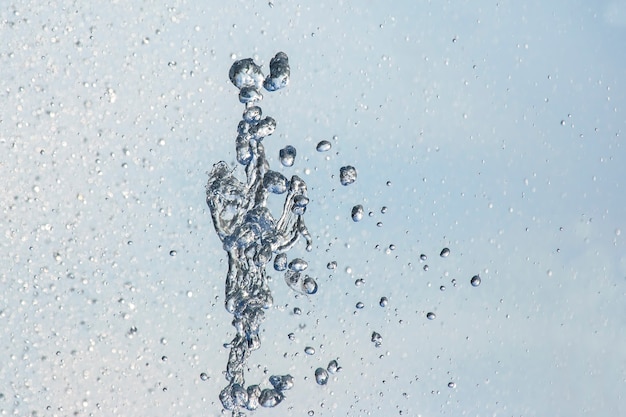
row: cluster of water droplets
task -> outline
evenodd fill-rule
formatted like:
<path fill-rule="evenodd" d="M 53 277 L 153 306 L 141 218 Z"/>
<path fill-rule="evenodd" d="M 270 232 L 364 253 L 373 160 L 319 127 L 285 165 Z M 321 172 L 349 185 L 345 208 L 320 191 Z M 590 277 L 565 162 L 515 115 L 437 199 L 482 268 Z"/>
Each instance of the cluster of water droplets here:
<path fill-rule="evenodd" d="M 260 347 L 259 327 L 263 320 L 265 310 L 271 307 L 273 302 L 266 273 L 266 266 L 274 256 L 274 269 L 285 272 L 285 280 L 292 289 L 305 294 L 315 294 L 318 285 L 313 278 L 303 274 L 308 265 L 304 260 L 297 258 L 288 262 L 286 253 L 302 236 L 306 241 L 308 251 L 312 250 L 312 240 L 304 222 L 303 216 L 309 201 L 305 182 L 295 175 L 288 179 L 279 172 L 271 170 L 265 154 L 263 140 L 276 130 L 276 121 L 268 116 L 264 117 L 258 103 L 263 97 L 260 90 L 275 91 L 288 85 L 290 74 L 288 56 L 280 51 L 270 62 L 270 74 L 265 78 L 260 67 L 250 58 L 237 61 L 230 67 L 229 78 L 239 90 L 239 101 L 245 105 L 242 119 L 239 123 L 235 143 L 237 161 L 245 167 L 245 183 L 235 177 L 234 170 L 222 161 L 213 166 L 206 188 L 206 198 L 216 231 L 228 256 L 228 268 L 225 287 L 225 308 L 235 316 L 232 323 L 237 333 L 229 345 L 230 351 L 225 374 L 228 384 L 219 395 L 224 409 L 231 410 L 233 416 L 243 416 L 242 409 L 253 410 L 259 406 L 274 407 L 284 399 L 284 392 L 293 387 L 294 379 L 291 375 L 273 375 L 269 377 L 270 388 L 261 389 L 259 385 L 245 385 L 244 370 L 251 352 Z M 281 215 L 276 219 L 266 205 L 269 194 L 286 194 Z M 280 151 L 282 165 L 291 166 L 295 157 L 295 148 L 287 146 Z"/>

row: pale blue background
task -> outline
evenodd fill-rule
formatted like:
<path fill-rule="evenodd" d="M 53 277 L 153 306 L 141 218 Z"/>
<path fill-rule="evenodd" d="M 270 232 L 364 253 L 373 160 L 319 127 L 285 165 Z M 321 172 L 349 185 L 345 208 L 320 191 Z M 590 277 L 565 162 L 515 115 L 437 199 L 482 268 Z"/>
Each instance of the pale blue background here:
<path fill-rule="evenodd" d="M 20 1 L 0 6 L 0 135 L 2 190 L 0 290 L 0 415 L 41 416 L 220 416 L 219 393 L 233 329 L 222 302 L 226 257 L 214 232 L 204 200 L 206 173 L 217 160 L 234 161 L 235 128 L 243 110 L 226 75 L 234 59 L 252 57 L 267 70 L 270 57 L 282 49 L 290 56 L 292 80 L 288 89 L 266 95 L 261 108 L 278 122 L 277 132 L 265 141 L 272 168 L 305 178 L 312 201 L 306 216 L 316 249 L 306 254 L 303 243 L 289 254 L 305 258 L 321 289 L 314 297 L 298 297 L 272 272 L 275 304 L 263 326 L 262 349 L 252 355 L 247 382 L 267 384 L 270 373 L 292 373 L 297 385 L 279 408 L 257 410 L 256 416 L 436 416 L 626 416 L 626 281 L 624 180 L 626 176 L 625 126 L 626 1 L 442 1 L 298 2 L 275 0 L 271 8 L 266 1 L 113 2 L 107 6 L 67 1 Z M 314 384 L 314 369 L 336 358 L 343 368 L 324 388 Z M 277 151 L 289 143 L 299 150 L 294 168 L 279 168 Z M 348 163 L 358 168 L 358 182 L 346 188 L 339 185 L 338 168 Z M 354 224 L 349 216 L 355 203 L 373 214 Z M 330 153 L 316 153 L 315 144 L 324 138 L 334 143 Z M 369 341 L 373 330 L 384 336 L 380 349 Z M 480 272 L 483 285 L 472 288 L 468 280 Z M 317 348 L 314 357 L 303 354 L 305 345 Z M 377 306 L 381 295 L 390 298 L 387 308 Z M 446 259 L 437 256 L 444 246 L 452 250 Z M 333 272 L 325 268 L 334 259 L 339 267 Z M 431 322 L 424 317 L 430 310 L 438 316 Z"/>

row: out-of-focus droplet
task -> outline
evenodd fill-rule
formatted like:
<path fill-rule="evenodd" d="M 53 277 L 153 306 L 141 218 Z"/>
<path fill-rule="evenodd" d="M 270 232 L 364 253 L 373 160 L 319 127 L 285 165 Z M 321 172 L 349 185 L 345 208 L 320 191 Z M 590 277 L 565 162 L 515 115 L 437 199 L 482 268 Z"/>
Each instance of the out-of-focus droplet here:
<path fill-rule="evenodd" d="M 448 387 L 451 388 L 456 388 L 456 383 L 451 381 L 451 382 L 448 383 Z"/>
<path fill-rule="evenodd" d="M 355 205 L 352 209 L 351 214 L 352 220 L 355 222 L 362 220 L 364 214 L 364 210 L 362 205 Z"/>
<path fill-rule="evenodd" d="M 329 377 L 328 373 L 325 369 L 320 367 L 315 370 L 315 377 L 317 384 L 322 385 L 326 385 L 328 381 Z"/>
<path fill-rule="evenodd" d="M 338 372 L 339 366 L 337 361 L 335 360 L 331 360 L 328 365 L 327 367 L 327 371 L 332 374 Z"/>
<path fill-rule="evenodd" d="M 426 316 L 428 320 L 434 320 L 436 318 L 436 314 L 432 312 L 428 312 Z"/>
<path fill-rule="evenodd" d="M 336 269 L 337 265 L 337 263 L 336 261 L 332 261 L 327 264 L 327 269 L 332 270 Z"/>
<path fill-rule="evenodd" d="M 294 315 L 300 315 L 302 314 L 302 310 L 298 307 L 294 307 L 293 311 Z"/>
<path fill-rule="evenodd" d="M 473 287 L 478 287 L 481 283 L 481 279 L 479 275 L 475 275 L 471 278 L 470 282 Z"/>
<path fill-rule="evenodd" d="M 306 348 L 305 346 L 304 352 L 308 355 L 314 355 L 315 353 L 315 348 L 311 347 L 312 346 L 307 346 Z"/>
<path fill-rule="evenodd" d="M 341 167 L 340 170 L 340 183 L 344 186 L 346 186 L 351 184 L 355 182 L 357 178 L 357 171 L 355 167 L 348 165 L 347 166 Z"/>
<path fill-rule="evenodd" d="M 209 376 L 205 373 L 204 372 L 200 374 L 200 379 L 203 381 L 205 381 L 209 379 Z"/>
<path fill-rule="evenodd" d="M 356 304 L 356 308 L 359 309 L 363 309 L 364 307 L 364 303 L 362 302 L 357 302 Z"/>
<path fill-rule="evenodd" d="M 427 255 L 423 254 L 421 254 L 420 257 L 420 261 L 426 261 L 427 259 Z"/>
<path fill-rule="evenodd" d="M 331 142 L 330 142 L 326 140 L 322 140 L 317 144 L 316 149 L 319 152 L 325 152 L 331 149 L 332 145 Z"/>
<path fill-rule="evenodd" d="M 388 298 L 383 296 L 383 297 L 380 298 L 379 305 L 382 307 L 386 307 L 388 304 Z"/>
<path fill-rule="evenodd" d="M 447 248 L 443 248 L 440 253 L 440 256 L 445 258 L 446 257 L 450 254 L 450 249 L 446 247 Z"/>
<path fill-rule="evenodd" d="M 171 250 L 169 253 L 169 255 L 173 257 L 177 255 L 177 251 L 175 250 Z"/>

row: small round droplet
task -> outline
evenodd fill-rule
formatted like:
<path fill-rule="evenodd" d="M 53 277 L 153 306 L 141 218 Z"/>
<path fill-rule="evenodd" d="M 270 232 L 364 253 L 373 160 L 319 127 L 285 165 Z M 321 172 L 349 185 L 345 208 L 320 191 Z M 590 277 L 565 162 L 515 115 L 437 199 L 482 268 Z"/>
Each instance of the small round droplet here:
<path fill-rule="evenodd" d="M 382 307 L 386 307 L 388 304 L 388 298 L 383 296 L 383 298 L 382 296 L 379 302 L 379 305 Z"/>
<path fill-rule="evenodd" d="M 294 315 L 300 315 L 302 314 L 302 310 L 298 307 L 294 307 L 293 312 Z"/>
<path fill-rule="evenodd" d="M 356 303 L 356 308 L 359 309 L 363 309 L 364 307 L 364 303 L 359 301 L 359 302 Z"/>
<path fill-rule="evenodd" d="M 452 381 L 448 383 L 448 387 L 451 388 L 456 388 L 456 383 Z"/>
<path fill-rule="evenodd" d="M 436 317 L 435 313 L 431 312 L 428 312 L 426 316 L 428 320 L 434 320 Z"/>
<path fill-rule="evenodd" d="M 207 381 L 209 378 L 209 376 L 204 372 L 203 371 L 200 375 L 200 379 L 203 381 Z"/>
<path fill-rule="evenodd" d="M 287 145 L 287 146 L 279 151 L 279 158 L 282 165 L 286 167 L 290 167 L 293 166 L 296 156 L 296 150 L 293 146 L 289 145 Z"/>
<path fill-rule="evenodd" d="M 421 254 L 420 257 L 420 261 L 426 261 L 427 259 L 427 255 L 423 254 Z"/>
<path fill-rule="evenodd" d="M 473 287 L 478 287 L 481 283 L 481 279 L 479 275 L 475 275 L 471 278 L 470 282 Z"/>
<path fill-rule="evenodd" d="M 329 376 L 328 372 L 324 369 L 320 367 L 315 370 L 315 377 L 317 384 L 322 385 L 326 385 L 328 381 L 329 377 Z"/>
<path fill-rule="evenodd" d="M 315 353 L 315 348 L 311 347 L 312 346 L 307 346 L 306 348 L 305 346 L 304 352 L 308 355 L 314 355 Z"/>
<path fill-rule="evenodd" d="M 446 257 L 450 254 L 450 249 L 446 247 L 447 248 L 443 248 L 440 253 L 440 256 L 445 258 Z"/>
<path fill-rule="evenodd" d="M 355 205 L 352 209 L 351 214 L 352 220 L 355 222 L 361 221 L 364 215 L 364 210 L 362 205 Z"/>
<path fill-rule="evenodd" d="M 274 269 L 277 271 L 283 271 L 287 269 L 287 257 L 286 253 L 280 253 L 275 256 L 274 263 Z"/>
<path fill-rule="evenodd" d="M 177 251 L 175 250 L 171 250 L 169 253 L 170 256 L 175 257 L 177 255 Z"/>
<path fill-rule="evenodd" d="M 336 269 L 337 265 L 337 263 L 336 261 L 332 261 L 327 264 L 327 269 L 332 270 Z"/>
<path fill-rule="evenodd" d="M 340 170 L 340 181 L 342 185 L 346 186 L 351 184 L 355 182 L 357 178 L 357 172 L 355 167 L 348 165 L 347 166 L 341 167 Z"/>
<path fill-rule="evenodd" d="M 330 142 L 326 140 L 322 140 L 317 144 L 316 149 L 319 152 L 325 152 L 330 150 L 332 146 L 331 142 Z"/>

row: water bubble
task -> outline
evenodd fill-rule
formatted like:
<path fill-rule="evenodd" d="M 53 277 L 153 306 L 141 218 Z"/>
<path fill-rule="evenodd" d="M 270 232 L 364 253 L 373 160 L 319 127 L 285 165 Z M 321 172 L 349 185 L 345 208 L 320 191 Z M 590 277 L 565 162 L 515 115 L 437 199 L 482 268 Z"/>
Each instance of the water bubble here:
<path fill-rule="evenodd" d="M 312 277 L 306 276 L 303 282 L 302 288 L 306 294 L 311 295 L 315 294 L 318 290 L 318 286 L 316 282 Z"/>
<path fill-rule="evenodd" d="M 287 145 L 287 146 L 279 151 L 279 158 L 282 165 L 286 167 L 290 167 L 293 166 L 295 160 L 296 154 L 296 150 L 293 146 L 289 145 Z"/>
<path fill-rule="evenodd" d="M 386 307 L 388 304 L 388 298 L 383 296 L 384 297 L 381 297 L 379 301 L 379 305 L 382 307 Z"/>
<path fill-rule="evenodd" d="M 456 388 L 456 383 L 451 381 L 451 382 L 448 383 L 448 387 L 451 388 Z"/>
<path fill-rule="evenodd" d="M 356 308 L 359 309 L 363 309 L 364 307 L 364 303 L 362 302 L 357 302 L 356 304 Z"/>
<path fill-rule="evenodd" d="M 336 269 L 337 265 L 337 263 L 336 261 L 332 261 L 327 264 L 327 269 L 332 270 Z"/>
<path fill-rule="evenodd" d="M 436 317 L 435 313 L 431 312 L 428 312 L 426 316 L 428 320 L 434 320 Z"/>
<path fill-rule="evenodd" d="M 292 341 L 295 340 L 295 335 L 294 333 L 290 333 L 286 336 L 288 336 L 288 339 Z"/>
<path fill-rule="evenodd" d="M 269 74 L 263 83 L 263 85 L 267 91 L 274 91 L 285 87 L 289 84 L 290 69 L 287 55 L 283 52 L 278 52 L 270 61 L 270 76 Z"/>
<path fill-rule="evenodd" d="M 475 275 L 471 278 L 470 282 L 473 287 L 478 287 L 481 283 L 481 279 L 479 275 Z"/>
<path fill-rule="evenodd" d="M 356 278 L 354 285 L 355 283 L 355 286 L 359 287 L 365 284 L 365 280 L 362 278 L 358 278 L 357 280 Z"/>
<path fill-rule="evenodd" d="M 326 385 L 328 381 L 329 377 L 329 376 L 328 372 L 324 369 L 320 367 L 315 370 L 315 379 L 318 385 Z"/>
<path fill-rule="evenodd" d="M 354 222 L 358 222 L 358 221 L 362 220 L 364 214 L 364 210 L 362 205 L 356 205 L 352 208 L 351 215 L 351 216 Z"/>
<path fill-rule="evenodd" d="M 327 371 L 332 374 L 338 372 L 339 368 L 339 366 L 337 360 L 331 360 L 328 365 L 327 367 Z"/>
<path fill-rule="evenodd" d="M 243 119 L 246 123 L 251 124 L 255 124 L 261 120 L 262 112 L 262 111 L 261 107 L 257 106 L 249 106 L 251 107 L 247 107 L 243 114 Z"/>
<path fill-rule="evenodd" d="M 302 310 L 298 307 L 294 307 L 293 312 L 294 315 L 300 315 L 302 314 Z"/>
<path fill-rule="evenodd" d="M 306 270 L 308 266 L 308 263 L 302 259 L 298 258 L 296 258 L 289 262 L 288 267 L 293 271 L 300 272 Z"/>
<path fill-rule="evenodd" d="M 171 250 L 169 253 L 170 256 L 175 257 L 177 255 L 177 251 L 175 250 Z"/>
<path fill-rule="evenodd" d="M 269 381 L 274 388 L 279 391 L 283 391 L 291 389 L 294 385 L 294 379 L 291 375 L 287 374 L 288 375 L 274 375 L 270 376 Z"/>
<path fill-rule="evenodd" d="M 274 263 L 274 269 L 277 271 L 283 271 L 287 269 L 287 257 L 286 253 L 280 253 L 275 256 Z"/>
<path fill-rule="evenodd" d="M 330 142 L 326 140 L 322 140 L 317 144 L 316 149 L 319 152 L 325 152 L 331 149 L 332 145 L 331 142 Z"/>
<path fill-rule="evenodd" d="M 308 355 L 314 355 L 315 353 L 315 348 L 311 347 L 312 346 L 307 346 L 306 348 L 305 346 L 304 352 Z"/>
<path fill-rule="evenodd" d="M 375 347 L 380 347 L 382 343 L 382 337 L 379 333 L 374 331 L 371 336 L 371 341 L 374 343 Z"/>
<path fill-rule="evenodd" d="M 274 171 L 268 170 L 265 174 L 263 178 L 263 185 L 265 189 L 272 193 L 277 194 L 282 194 L 287 191 L 289 186 L 289 182 L 285 176 L 278 172 Z"/>
<path fill-rule="evenodd" d="M 346 186 L 351 184 L 355 182 L 357 178 L 357 172 L 355 168 L 353 166 L 347 165 L 348 166 L 341 167 L 340 170 L 340 181 L 343 186 Z"/>
<path fill-rule="evenodd" d="M 421 254 L 420 257 L 420 261 L 426 261 L 427 259 L 427 255 L 423 254 Z"/>
<path fill-rule="evenodd" d="M 447 257 L 450 253 L 450 249 L 446 247 L 441 250 L 440 255 L 442 257 Z"/>
<path fill-rule="evenodd" d="M 263 98 L 262 94 L 256 89 L 251 87 L 243 87 L 239 93 L 239 101 L 244 104 L 253 103 L 257 101 L 261 101 Z"/>
<path fill-rule="evenodd" d="M 250 127 L 248 133 L 252 139 L 257 140 L 257 141 L 262 139 L 273 134 L 276 128 L 276 122 L 273 118 L 268 116 L 261 120 L 256 124 Z"/>
<path fill-rule="evenodd" d="M 202 372 L 200 375 L 200 379 L 203 381 L 205 381 L 209 379 L 209 377 L 206 373 Z"/>

